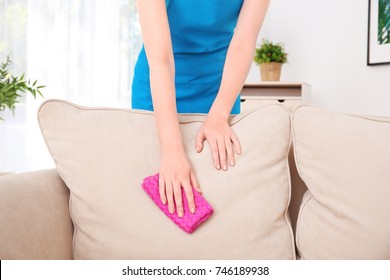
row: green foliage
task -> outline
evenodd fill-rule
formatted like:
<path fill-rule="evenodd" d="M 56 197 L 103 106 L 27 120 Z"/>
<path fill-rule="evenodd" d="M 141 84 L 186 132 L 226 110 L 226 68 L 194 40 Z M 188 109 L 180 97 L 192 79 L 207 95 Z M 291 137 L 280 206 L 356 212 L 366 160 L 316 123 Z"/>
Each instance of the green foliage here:
<path fill-rule="evenodd" d="M 254 62 L 257 64 L 273 62 L 283 63 L 287 63 L 288 62 L 287 57 L 288 55 L 285 50 L 282 44 L 280 43 L 275 44 L 270 41 L 264 39 L 261 46 L 258 48 L 256 48 L 256 53 L 254 58 Z"/>
<path fill-rule="evenodd" d="M 386 44 L 390 43 L 390 0 L 379 0 L 379 4 L 378 23 L 378 43 L 381 44 Z"/>
<path fill-rule="evenodd" d="M 6 62 L 2 63 L 0 67 L 0 112 L 4 111 L 8 108 L 14 115 L 15 105 L 19 102 L 19 98 L 22 97 L 21 93 L 25 93 L 29 92 L 36 98 L 38 93 L 42 98 L 43 96 L 40 90 L 45 86 L 37 86 L 37 80 L 32 83 L 31 84 L 30 80 L 26 81 L 23 73 L 20 77 L 11 75 L 9 71 L 9 67 L 12 63 L 9 56 L 7 56 Z M 1 116 L 0 120 L 2 120 Z"/>

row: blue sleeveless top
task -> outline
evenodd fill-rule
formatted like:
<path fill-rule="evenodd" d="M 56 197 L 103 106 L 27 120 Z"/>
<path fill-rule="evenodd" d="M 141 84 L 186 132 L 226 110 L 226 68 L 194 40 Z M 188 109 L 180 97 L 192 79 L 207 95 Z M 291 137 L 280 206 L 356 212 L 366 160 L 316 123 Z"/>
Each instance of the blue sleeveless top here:
<path fill-rule="evenodd" d="M 168 17 L 171 34 L 173 51 L 175 63 L 175 80 L 177 109 L 178 113 L 208 113 L 219 90 L 224 65 L 228 48 L 231 41 L 243 0 L 166 0 Z M 132 105 L 133 109 L 153 110 L 150 86 L 148 63 L 144 47 L 142 47 L 135 67 L 132 88 Z M 240 99 L 238 96 L 231 113 L 237 115 L 240 111 Z"/>

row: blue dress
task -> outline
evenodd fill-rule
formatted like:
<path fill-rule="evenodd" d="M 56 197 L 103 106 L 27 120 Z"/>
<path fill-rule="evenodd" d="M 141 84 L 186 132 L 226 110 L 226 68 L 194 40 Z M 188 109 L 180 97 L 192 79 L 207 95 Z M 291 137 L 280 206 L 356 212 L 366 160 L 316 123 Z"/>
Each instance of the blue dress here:
<path fill-rule="evenodd" d="M 175 81 L 177 109 L 178 113 L 208 113 L 219 90 L 224 65 L 228 48 L 231 41 L 243 0 L 166 0 L 168 18 L 170 27 L 175 65 Z M 149 75 L 149 67 L 144 47 L 142 47 L 135 67 L 132 88 L 132 107 L 136 109 L 149 110 L 153 111 Z M 231 113 L 237 115 L 240 111 L 240 99 L 238 96 Z"/>

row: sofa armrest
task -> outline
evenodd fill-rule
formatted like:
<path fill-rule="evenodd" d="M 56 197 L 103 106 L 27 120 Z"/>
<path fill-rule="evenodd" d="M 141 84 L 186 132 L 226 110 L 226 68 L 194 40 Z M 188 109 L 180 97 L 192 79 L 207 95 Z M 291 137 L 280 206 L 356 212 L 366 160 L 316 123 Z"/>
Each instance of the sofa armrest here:
<path fill-rule="evenodd" d="M 73 227 L 69 213 L 69 191 L 55 169 L 8 175 L 0 177 L 0 259 L 72 259 L 72 251 Z"/>

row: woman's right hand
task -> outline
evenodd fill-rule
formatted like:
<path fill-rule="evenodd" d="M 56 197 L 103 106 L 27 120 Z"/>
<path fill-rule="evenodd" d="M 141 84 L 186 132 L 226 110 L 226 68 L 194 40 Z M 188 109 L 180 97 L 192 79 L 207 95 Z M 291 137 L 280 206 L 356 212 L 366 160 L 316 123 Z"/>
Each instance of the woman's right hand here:
<path fill-rule="evenodd" d="M 163 153 L 159 176 L 159 188 L 160 198 L 163 204 L 168 203 L 168 210 L 172 215 L 175 211 L 180 218 L 184 215 L 184 211 L 182 197 L 182 189 L 183 187 L 188 203 L 188 207 L 191 213 L 195 213 L 196 209 L 196 206 L 194 202 L 194 197 L 191 185 L 201 194 L 201 191 L 191 165 L 184 151 L 171 151 L 169 152 Z"/>

